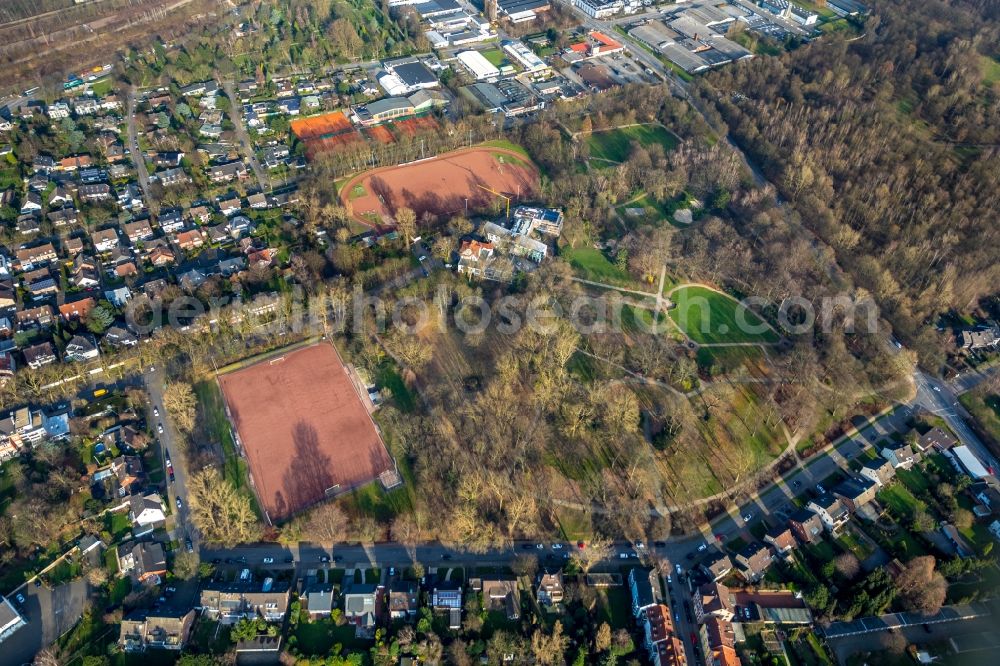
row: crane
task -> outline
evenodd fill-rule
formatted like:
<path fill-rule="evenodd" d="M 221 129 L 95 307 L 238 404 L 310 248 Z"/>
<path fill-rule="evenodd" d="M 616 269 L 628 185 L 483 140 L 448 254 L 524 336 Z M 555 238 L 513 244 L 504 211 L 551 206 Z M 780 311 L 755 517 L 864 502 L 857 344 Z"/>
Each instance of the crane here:
<path fill-rule="evenodd" d="M 511 198 L 503 194 L 481 184 L 476 183 L 477 187 L 478 187 L 499 197 L 506 201 L 506 218 L 510 220 L 510 212 Z"/>

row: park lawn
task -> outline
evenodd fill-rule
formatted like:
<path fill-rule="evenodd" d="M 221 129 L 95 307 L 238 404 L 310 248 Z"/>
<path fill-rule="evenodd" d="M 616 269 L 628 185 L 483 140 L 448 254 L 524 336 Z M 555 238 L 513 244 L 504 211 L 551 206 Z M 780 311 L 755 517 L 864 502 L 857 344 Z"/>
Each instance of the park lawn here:
<path fill-rule="evenodd" d="M 105 96 L 111 92 L 113 83 L 111 77 L 107 77 L 93 83 L 90 87 L 95 97 L 99 99 Z"/>
<path fill-rule="evenodd" d="M 647 124 L 591 132 L 585 139 L 590 149 L 590 156 L 611 162 L 620 163 L 627 160 L 631 151 L 632 141 L 644 147 L 660 144 L 668 152 L 674 150 L 679 143 L 679 139 L 671 132 L 662 126 L 654 124 Z"/>
<path fill-rule="evenodd" d="M 1000 81 L 1000 60 L 994 57 L 986 56 L 980 56 L 983 70 L 983 84 L 987 86 L 992 86 Z"/>
<path fill-rule="evenodd" d="M 700 347 L 696 353 L 696 358 L 699 369 L 714 376 L 730 373 L 742 367 L 752 370 L 758 367 L 764 360 L 764 355 L 759 347 L 744 346 L 736 347 Z"/>
<path fill-rule="evenodd" d="M 624 286 L 635 287 L 634 282 L 627 273 L 615 265 L 598 249 L 591 247 L 583 247 L 579 248 L 564 248 L 561 253 L 564 259 L 568 261 L 578 276 L 586 280 L 611 284 L 618 286 Z"/>
<path fill-rule="evenodd" d="M 691 339 L 699 344 L 737 342 L 772 343 L 777 342 L 778 335 L 753 312 L 728 295 L 700 286 L 688 286 L 672 292 L 670 298 L 677 305 L 670 310 L 670 316 Z M 753 327 L 754 331 L 743 330 L 737 318 L 739 313 L 746 328 Z"/>

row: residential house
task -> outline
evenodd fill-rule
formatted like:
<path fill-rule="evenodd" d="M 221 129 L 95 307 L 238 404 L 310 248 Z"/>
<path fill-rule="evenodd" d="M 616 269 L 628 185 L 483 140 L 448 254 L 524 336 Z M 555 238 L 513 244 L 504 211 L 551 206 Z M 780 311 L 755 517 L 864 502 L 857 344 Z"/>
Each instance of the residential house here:
<path fill-rule="evenodd" d="M 79 223 L 78 211 L 72 207 L 67 207 L 57 210 L 50 211 L 46 216 L 50 223 L 55 227 L 62 227 Z"/>
<path fill-rule="evenodd" d="M 854 513 L 862 506 L 874 500 L 879 487 L 877 483 L 868 478 L 861 477 L 847 479 L 836 486 L 832 492 L 847 508 L 850 512 Z"/>
<path fill-rule="evenodd" d="M 461 585 L 457 583 L 449 581 L 439 581 L 434 585 L 431 595 L 431 605 L 434 610 L 461 609 L 463 605 L 463 598 Z"/>
<path fill-rule="evenodd" d="M 785 555 L 795 549 L 797 545 L 794 534 L 789 526 L 779 526 L 770 529 L 764 536 L 764 542 L 772 546 L 772 547 L 778 555 Z"/>
<path fill-rule="evenodd" d="M 55 248 L 50 241 L 38 246 L 21 248 L 15 252 L 15 257 L 17 262 L 22 270 L 27 271 L 44 266 L 57 259 L 57 254 Z"/>
<path fill-rule="evenodd" d="M 55 350 L 51 342 L 43 342 L 23 349 L 23 353 L 27 366 L 33 369 L 37 369 L 57 361 Z"/>
<path fill-rule="evenodd" d="M 128 575 L 140 583 L 145 584 L 158 585 L 167 572 L 167 567 L 165 553 L 162 545 L 158 542 L 144 542 L 136 543 L 129 541 L 118 546 L 115 550 L 119 572 Z"/>
<path fill-rule="evenodd" d="M 178 245 L 182 250 L 189 251 L 202 247 L 205 243 L 203 233 L 198 229 L 193 229 L 176 234 L 176 240 Z"/>
<path fill-rule="evenodd" d="M 119 191 L 117 196 L 119 205 L 125 208 L 135 211 L 140 211 L 145 207 L 142 190 L 137 183 L 131 182 L 124 185 Z"/>
<path fill-rule="evenodd" d="M 113 326 L 108 328 L 104 335 L 103 340 L 113 347 L 132 347 L 138 344 L 138 338 L 131 332 L 124 328 L 117 326 Z"/>
<path fill-rule="evenodd" d="M 91 233 L 91 239 L 97 252 L 108 252 L 119 246 L 119 236 L 115 228 L 108 228 L 110 229 L 97 230 Z"/>
<path fill-rule="evenodd" d="M 58 308 L 61 318 L 67 322 L 75 320 L 82 321 L 86 319 L 92 309 L 96 306 L 96 300 L 92 297 L 87 297 L 77 301 L 65 303 Z"/>
<path fill-rule="evenodd" d="M 48 268 L 40 268 L 35 270 L 26 272 L 21 276 L 25 287 L 33 298 L 38 298 L 59 292 L 57 284 Z"/>
<path fill-rule="evenodd" d="M 0 352 L 0 386 L 3 386 L 13 379 L 17 366 L 13 354 L 9 351 Z"/>
<path fill-rule="evenodd" d="M 145 219 L 123 224 L 123 230 L 126 236 L 133 245 L 139 242 L 153 238 L 154 232 L 149 221 Z"/>
<path fill-rule="evenodd" d="M 489 242 L 482 242 L 475 240 L 467 240 L 462 242 L 459 251 L 459 257 L 457 267 L 457 272 L 473 276 L 477 276 L 482 275 L 486 266 L 488 261 L 493 257 L 494 251 L 493 243 Z"/>
<path fill-rule="evenodd" d="M 886 442 L 880 452 L 880 455 L 887 460 L 892 465 L 894 469 L 910 469 L 919 459 L 919 455 L 914 452 L 910 444 L 903 442 Z"/>
<path fill-rule="evenodd" d="M 643 619 L 644 645 L 654 666 L 684 666 L 686 662 L 686 657 L 682 641 L 676 637 L 670 614 L 670 610 L 666 605 L 658 604 L 648 609 Z"/>
<path fill-rule="evenodd" d="M 211 582 L 202 587 L 200 598 L 200 608 L 209 619 L 217 620 L 223 624 L 234 624 L 241 619 L 259 617 L 269 622 L 277 622 L 283 619 L 289 607 L 291 587 L 288 583 L 276 582 L 269 578 L 260 583 L 256 583 L 248 579 L 230 583 L 222 582 Z"/>
<path fill-rule="evenodd" d="M 693 594 L 692 604 L 696 623 L 700 624 L 704 622 L 707 617 L 716 617 L 730 622 L 735 615 L 737 603 L 734 595 L 727 586 L 717 582 L 703 585 Z"/>
<path fill-rule="evenodd" d="M 42 202 L 41 197 L 37 192 L 29 191 L 22 202 L 20 209 L 20 214 L 25 215 L 39 213 L 42 209 Z"/>
<path fill-rule="evenodd" d="M 78 194 L 81 200 L 89 202 L 96 202 L 109 200 L 112 196 L 112 191 L 110 186 L 105 183 L 89 183 L 85 184 L 81 184 L 78 191 Z"/>
<path fill-rule="evenodd" d="M 130 498 L 129 507 L 129 518 L 133 525 L 133 529 L 136 536 L 149 533 L 165 524 L 165 513 L 162 500 L 158 494 L 150 493 L 143 496 L 134 495 Z"/>
<path fill-rule="evenodd" d="M 245 266 L 245 259 L 242 257 L 234 257 L 230 258 L 226 258 L 219 261 L 218 268 L 219 273 L 224 277 L 228 277 L 237 273 L 243 270 Z"/>
<path fill-rule="evenodd" d="M 12 280 L 0 280 L 0 309 L 12 308 L 16 306 L 16 292 Z"/>
<path fill-rule="evenodd" d="M 378 592 L 378 588 L 372 584 L 351 585 L 348 592 L 344 593 L 344 618 L 362 632 L 373 630 L 376 622 L 376 612 Z"/>
<path fill-rule="evenodd" d="M 729 556 L 720 550 L 716 549 L 712 549 L 701 564 L 702 569 L 715 581 L 721 580 L 732 571 L 733 565 Z"/>
<path fill-rule="evenodd" d="M 64 186 L 57 186 L 50 194 L 48 198 L 48 206 L 53 207 L 62 206 L 73 201 L 72 195 Z"/>
<path fill-rule="evenodd" d="M 559 569 L 553 572 L 544 571 L 540 574 L 539 579 L 536 596 L 539 604 L 550 608 L 558 605 L 562 603 L 564 596 L 563 574 Z"/>
<path fill-rule="evenodd" d="M 155 174 L 156 179 L 165 187 L 190 183 L 191 179 L 185 171 L 179 167 L 174 168 L 170 168 L 160 171 Z"/>
<path fill-rule="evenodd" d="M 847 507 L 838 499 L 828 492 L 812 500 L 807 504 L 807 508 L 814 512 L 818 515 L 824 526 L 830 533 L 837 535 L 842 527 L 847 523 L 850 517 L 850 513 Z"/>
<path fill-rule="evenodd" d="M 69 278 L 70 282 L 79 289 L 88 289 L 100 285 L 100 276 L 97 269 L 97 263 L 94 259 L 83 254 L 77 254 L 74 258 Z"/>
<path fill-rule="evenodd" d="M 223 197 L 219 199 L 218 204 L 221 213 L 227 217 L 239 212 L 242 206 L 240 199 L 234 195 L 228 195 L 230 196 Z"/>
<path fill-rule="evenodd" d="M 471 579 L 470 583 L 474 590 L 482 592 L 484 610 L 489 611 L 504 612 L 509 620 L 517 620 L 520 616 L 520 591 L 515 579 L 503 577 L 488 577 L 480 579 Z"/>
<path fill-rule="evenodd" d="M 125 306 L 132 297 L 132 291 L 126 286 L 121 286 L 115 288 L 104 290 L 104 298 L 113 305 L 120 308 Z"/>
<path fill-rule="evenodd" d="M 895 467 L 885 458 L 880 456 L 864 462 L 858 474 L 876 483 L 879 489 L 885 486 L 895 477 Z"/>
<path fill-rule="evenodd" d="M 243 215 L 235 215 L 227 221 L 226 225 L 231 236 L 235 239 L 239 238 L 252 230 L 252 223 L 250 219 Z"/>
<path fill-rule="evenodd" d="M 199 224 L 206 224 L 211 218 L 211 211 L 207 206 L 201 205 L 194 206 L 189 209 L 188 213 L 192 221 Z"/>
<path fill-rule="evenodd" d="M 799 541 L 804 544 L 810 544 L 816 542 L 822 538 L 824 524 L 819 514 L 807 508 L 802 508 L 791 514 L 788 520 L 789 527 Z"/>
<path fill-rule="evenodd" d="M 259 193 L 250 194 L 247 198 L 248 206 L 252 209 L 263 209 L 267 208 L 267 198 L 265 194 L 258 192 Z"/>
<path fill-rule="evenodd" d="M 83 362 L 97 358 L 99 355 L 96 345 L 87 338 L 81 335 L 74 335 L 67 344 L 64 351 L 64 358 L 66 362 Z"/>
<path fill-rule="evenodd" d="M 309 587 L 305 592 L 306 607 L 310 617 L 314 619 L 319 618 L 328 617 L 332 614 L 333 598 L 334 594 L 332 585 L 324 584 L 317 584 Z"/>
<path fill-rule="evenodd" d="M 1000 342 L 1000 326 L 993 326 L 961 331 L 961 347 L 970 350 L 978 350 L 997 346 Z"/>
<path fill-rule="evenodd" d="M 153 164 L 159 168 L 179 167 L 185 155 L 185 152 L 172 151 L 155 153 L 152 157 Z"/>
<path fill-rule="evenodd" d="M 411 619 L 415 617 L 418 609 L 418 590 L 416 582 L 396 579 L 390 583 L 388 593 L 388 603 L 391 619 Z"/>
<path fill-rule="evenodd" d="M 123 498 L 140 492 L 144 486 L 147 478 L 142 464 L 142 460 L 139 456 L 123 455 L 114 459 L 107 467 L 98 470 L 91 476 L 92 494 L 101 497 L 118 497 Z"/>
<path fill-rule="evenodd" d="M 168 650 L 183 650 L 189 638 L 196 618 L 196 613 L 193 609 L 179 610 L 162 608 L 151 611 L 137 611 L 122 619 L 120 630 L 119 644 L 126 653 L 144 652 L 148 648 Z"/>
<path fill-rule="evenodd" d="M 81 253 L 85 246 L 83 238 L 73 237 L 63 239 L 63 246 L 70 257 L 74 257 Z"/>
<path fill-rule="evenodd" d="M 717 617 L 709 617 L 700 628 L 700 640 L 702 653 L 705 657 L 707 666 L 740 666 L 741 662 L 735 650 L 735 633 L 731 622 Z"/>
<path fill-rule="evenodd" d="M 34 235 L 40 232 L 40 220 L 37 213 L 20 215 L 16 218 L 15 225 L 16 232 L 24 236 Z"/>
<path fill-rule="evenodd" d="M 54 312 L 51 306 L 47 305 L 30 308 L 26 308 L 15 313 L 15 320 L 19 331 L 47 328 L 52 324 L 54 316 Z"/>
<path fill-rule="evenodd" d="M 950 433 L 939 427 L 935 426 L 926 433 L 917 439 L 916 446 L 920 452 L 925 452 L 930 449 L 936 449 L 942 451 L 947 451 L 960 442 Z"/>
<path fill-rule="evenodd" d="M 209 179 L 216 183 L 229 182 L 235 180 L 242 180 L 246 178 L 248 174 L 246 166 L 241 159 L 209 167 Z"/>
<path fill-rule="evenodd" d="M 634 568 L 629 571 L 628 580 L 631 594 L 633 615 L 638 619 L 642 618 L 646 610 L 656 605 L 656 599 L 654 593 L 654 582 L 659 587 L 658 583 L 655 579 L 655 572 L 646 569 Z"/>
<path fill-rule="evenodd" d="M 761 578 L 769 567 L 773 564 L 774 556 L 770 548 L 759 542 L 752 542 L 747 544 L 736 553 L 735 561 L 740 574 L 744 579 L 751 583 L 756 582 Z"/>
<path fill-rule="evenodd" d="M 149 251 L 148 258 L 152 265 L 156 267 L 160 267 L 175 263 L 175 258 L 173 252 L 169 250 L 169 248 L 162 246 L 158 246 Z"/>
<path fill-rule="evenodd" d="M 92 158 L 88 155 L 78 155 L 64 158 L 57 163 L 56 170 L 68 172 L 73 172 L 78 170 L 87 168 L 92 166 L 93 162 Z"/>
<path fill-rule="evenodd" d="M 165 233 L 173 233 L 182 229 L 184 225 L 183 211 L 179 208 L 164 208 L 160 210 L 158 217 L 158 223 L 161 229 Z"/>

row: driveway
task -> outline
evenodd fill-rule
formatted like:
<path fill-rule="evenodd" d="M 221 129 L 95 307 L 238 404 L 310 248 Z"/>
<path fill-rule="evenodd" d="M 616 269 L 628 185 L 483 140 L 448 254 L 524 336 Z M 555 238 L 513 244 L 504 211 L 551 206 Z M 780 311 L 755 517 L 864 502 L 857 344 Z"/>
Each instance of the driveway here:
<path fill-rule="evenodd" d="M 86 580 L 81 578 L 52 589 L 27 585 L 18 590 L 25 596 L 25 602 L 22 606 L 15 602 L 15 592 L 9 598 L 20 610 L 28 623 L 3 642 L 0 652 L 0 666 L 18 666 L 31 662 L 37 652 L 54 641 L 75 625 L 80 618 L 90 596 L 90 587 Z"/>

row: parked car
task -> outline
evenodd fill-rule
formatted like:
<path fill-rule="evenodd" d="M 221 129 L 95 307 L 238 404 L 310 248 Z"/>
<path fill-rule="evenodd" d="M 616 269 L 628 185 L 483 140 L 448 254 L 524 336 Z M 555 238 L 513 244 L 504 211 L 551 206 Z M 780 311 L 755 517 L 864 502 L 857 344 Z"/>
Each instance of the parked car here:
<path fill-rule="evenodd" d="M 157 426 L 157 432 L 160 434 L 164 433 L 163 432 L 163 427 L 162 423 L 159 423 Z"/>
<path fill-rule="evenodd" d="M 181 509 L 183 505 L 180 497 L 177 497 L 175 500 L 176 508 Z"/>
<path fill-rule="evenodd" d="M 193 544 L 192 540 L 189 538 L 187 538 L 185 544 L 186 550 L 188 553 L 192 553 L 194 551 Z"/>
<path fill-rule="evenodd" d="M 263 564 L 273 564 L 274 562 L 274 558 L 270 557 L 266 557 L 262 559 Z"/>
<path fill-rule="evenodd" d="M 676 573 L 679 575 L 681 575 L 683 571 L 680 565 L 681 564 L 675 564 Z"/>
<path fill-rule="evenodd" d="M 155 406 L 154 405 L 153 410 L 154 416 L 158 417 L 159 415 L 159 411 L 157 407 Z"/>
<path fill-rule="evenodd" d="M 553 550 L 560 550 L 564 548 L 563 544 L 559 543 L 553 543 L 551 547 L 552 547 Z"/>
<path fill-rule="evenodd" d="M 25 602 L 25 598 L 22 593 L 17 593 L 16 598 L 15 596 L 16 601 L 20 604 L 24 604 Z"/>
<path fill-rule="evenodd" d="M 706 543 L 702 543 L 704 544 L 699 545 L 698 550 L 699 552 L 703 552 L 708 549 L 708 544 Z"/>
<path fill-rule="evenodd" d="M 319 561 L 325 563 L 330 561 L 330 557 L 326 555 L 322 555 L 319 557 Z"/>

